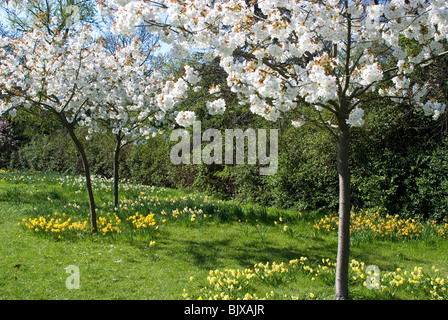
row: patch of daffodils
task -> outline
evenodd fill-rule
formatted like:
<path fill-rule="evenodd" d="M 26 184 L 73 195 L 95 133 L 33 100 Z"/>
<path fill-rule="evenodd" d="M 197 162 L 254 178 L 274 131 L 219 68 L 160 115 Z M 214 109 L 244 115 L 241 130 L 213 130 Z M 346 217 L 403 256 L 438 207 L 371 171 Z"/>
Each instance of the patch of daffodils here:
<path fill-rule="evenodd" d="M 433 220 L 427 221 L 417 218 L 402 218 L 398 215 L 388 215 L 383 216 L 377 211 L 375 212 L 361 210 L 351 212 L 351 218 L 350 231 L 354 234 L 367 233 L 374 238 L 393 239 L 402 238 L 413 239 L 421 237 L 427 230 L 439 236 L 446 238 L 448 237 L 448 223 L 444 223 L 440 224 Z M 331 215 L 327 215 L 314 224 L 315 229 L 326 232 L 337 231 L 340 217 L 336 214 Z"/>
<path fill-rule="evenodd" d="M 206 279 L 205 285 L 195 292 L 191 293 L 184 289 L 182 297 L 186 299 L 231 300 L 248 300 L 289 299 L 293 300 L 302 299 L 318 299 L 319 294 L 307 291 L 306 288 L 299 288 L 297 294 L 291 295 L 284 294 L 290 283 L 298 282 L 300 278 L 308 279 L 302 281 L 323 282 L 334 282 L 336 263 L 324 258 L 320 262 L 312 261 L 305 256 L 285 262 L 270 262 L 254 264 L 253 268 L 238 269 L 210 270 Z M 411 294 L 417 292 L 429 299 L 444 300 L 448 299 L 447 287 L 448 277 L 441 274 L 440 270 L 434 266 L 429 271 L 417 266 L 410 270 L 399 268 L 392 271 L 381 271 L 377 273 L 365 263 L 352 259 L 349 265 L 350 282 L 352 287 L 358 286 L 364 290 L 374 290 L 376 294 L 388 298 L 404 293 Z M 256 288 L 271 288 L 264 292 L 254 292 Z M 190 283 L 197 280 L 190 278 Z"/>

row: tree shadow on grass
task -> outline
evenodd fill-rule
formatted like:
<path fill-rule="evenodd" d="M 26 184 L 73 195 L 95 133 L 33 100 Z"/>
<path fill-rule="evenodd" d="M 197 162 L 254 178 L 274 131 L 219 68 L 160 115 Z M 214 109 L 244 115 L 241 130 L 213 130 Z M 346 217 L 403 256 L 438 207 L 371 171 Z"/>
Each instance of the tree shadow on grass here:
<path fill-rule="evenodd" d="M 186 261 L 191 260 L 191 264 L 202 269 L 209 270 L 224 268 L 253 268 L 254 264 L 261 262 L 288 262 L 293 259 L 297 259 L 303 256 L 310 257 L 311 260 L 319 261 L 326 257 L 319 254 L 321 251 L 316 250 L 313 254 L 302 247 L 286 246 L 272 242 L 263 242 L 254 240 L 242 242 L 237 239 L 205 240 L 172 239 L 166 239 L 158 241 L 158 252 L 160 253 L 173 255 Z"/>
<path fill-rule="evenodd" d="M 377 265 L 381 269 L 385 271 L 403 267 L 403 262 L 412 263 L 416 266 L 418 266 L 428 261 L 423 258 L 404 253 L 403 254 L 402 250 L 396 251 L 393 250 L 394 243 L 379 241 L 355 247 L 351 250 L 350 258 L 367 264 L 365 265 Z"/>

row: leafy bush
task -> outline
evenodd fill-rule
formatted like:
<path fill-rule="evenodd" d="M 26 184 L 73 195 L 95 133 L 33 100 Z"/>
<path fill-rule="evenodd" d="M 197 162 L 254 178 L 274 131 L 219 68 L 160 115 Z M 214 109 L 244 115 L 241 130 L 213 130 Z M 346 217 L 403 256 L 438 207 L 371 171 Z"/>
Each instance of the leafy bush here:
<path fill-rule="evenodd" d="M 272 177 L 272 184 L 274 192 L 274 203 L 280 207 L 301 209 L 305 208 L 314 209 L 325 206 L 336 209 L 338 196 L 338 185 L 336 165 L 335 166 L 336 153 L 335 146 L 329 133 L 325 131 L 305 127 L 299 130 L 290 129 L 281 135 L 279 145 L 279 167 L 277 175 Z"/>
<path fill-rule="evenodd" d="M 78 158 L 75 146 L 71 142 L 68 136 L 68 134 L 63 131 L 58 130 L 49 135 L 37 135 L 28 143 L 18 150 L 14 157 L 12 165 L 16 169 L 29 169 L 39 171 L 59 172 L 69 174 L 76 174 L 81 172 L 82 168 L 82 164 Z"/>
<path fill-rule="evenodd" d="M 380 106 L 371 110 L 369 121 L 366 121 L 366 128 L 355 133 L 352 143 L 353 150 L 352 157 L 352 180 L 353 204 L 360 208 L 377 208 L 392 214 L 399 214 L 405 216 L 422 216 L 426 218 L 445 217 L 448 204 L 444 199 L 447 192 L 446 179 L 447 175 L 446 158 L 447 147 L 446 136 L 443 132 L 434 133 L 438 128 L 429 122 L 432 120 L 410 112 L 408 106 Z M 385 119 L 380 126 L 377 120 L 380 116 Z"/>
<path fill-rule="evenodd" d="M 228 165 L 222 164 L 204 165 L 172 165 L 169 154 L 175 143 L 160 135 L 149 140 L 146 145 L 129 145 L 121 153 L 120 177 L 144 184 L 198 190 L 244 203 L 255 203 L 282 208 L 311 209 L 326 208 L 333 211 L 337 210 L 338 198 L 338 178 L 336 166 L 336 150 L 333 138 L 327 131 L 309 126 L 305 126 L 297 130 L 289 126 L 286 119 L 274 125 L 242 109 L 241 117 L 235 117 L 233 113 L 211 118 L 201 113 L 202 129 L 213 128 L 221 130 L 228 128 L 279 128 L 279 162 L 277 174 L 270 176 L 260 176 L 259 165 Z M 448 181 L 448 139 L 440 127 L 430 126 L 430 119 L 409 112 L 409 105 L 378 105 L 370 108 L 366 114 L 366 125 L 361 129 L 352 130 L 351 174 L 352 186 L 352 203 L 354 207 L 379 209 L 383 212 L 410 217 L 419 215 L 427 218 L 442 219 L 448 216 Z M 83 169 L 79 156 L 63 128 L 56 127 L 54 131 L 48 130 L 41 133 L 37 129 L 28 128 L 27 136 L 32 138 L 14 153 L 11 162 L 15 168 L 68 173 L 81 173 Z M 109 135 L 95 135 L 91 141 L 84 141 L 93 173 L 110 178 L 112 174 L 113 137 Z M 77 134 L 83 135 L 82 127 Z"/>

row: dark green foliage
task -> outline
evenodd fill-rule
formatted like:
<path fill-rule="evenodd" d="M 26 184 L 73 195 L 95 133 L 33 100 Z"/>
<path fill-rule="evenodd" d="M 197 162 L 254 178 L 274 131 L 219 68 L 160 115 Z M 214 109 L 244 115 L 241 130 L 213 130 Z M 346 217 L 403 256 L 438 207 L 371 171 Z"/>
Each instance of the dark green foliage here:
<path fill-rule="evenodd" d="M 58 130 L 51 134 L 47 134 L 37 135 L 15 153 L 11 161 L 11 165 L 17 169 L 29 169 L 37 171 L 45 171 L 78 174 L 82 167 L 82 165 L 78 157 L 75 146 L 72 143 L 67 134 L 61 130 Z"/>
<path fill-rule="evenodd" d="M 299 130 L 291 128 L 282 135 L 280 139 L 279 167 L 278 174 L 272 177 L 275 194 L 275 204 L 281 207 L 292 207 L 297 209 L 310 208 L 319 208 L 324 206 L 336 209 L 337 204 L 338 186 L 337 172 L 335 163 L 336 157 L 336 149 L 334 141 L 332 137 L 328 132 L 316 129 L 312 127 L 305 127 Z"/>
<path fill-rule="evenodd" d="M 128 168 L 128 172 L 123 172 L 123 176 L 143 184 L 164 186 L 171 187 L 182 187 L 191 186 L 194 180 L 194 175 L 191 167 L 185 166 L 176 166 L 171 163 L 169 155 L 172 144 L 169 139 L 162 136 L 158 136 L 148 140 L 146 144 L 137 146 L 131 145 L 128 149 L 127 157 L 122 164 L 124 168 Z"/>
<path fill-rule="evenodd" d="M 446 134 L 437 130 L 444 118 L 435 123 L 432 119 L 410 111 L 409 106 L 399 105 L 397 106 L 379 106 L 370 110 L 369 119 L 366 126 L 363 130 L 356 131 L 352 140 L 352 168 L 353 204 L 358 207 L 383 209 L 389 213 L 410 216 L 437 217 L 446 216 L 447 202 L 439 198 L 447 193 L 446 185 L 447 169 L 446 163 L 443 159 L 448 150 L 446 140 Z"/>
<path fill-rule="evenodd" d="M 5 167 L 9 164 L 11 153 L 15 150 L 17 142 L 14 131 L 12 125 L 8 121 L 4 121 L 0 119 L 0 168 Z"/>
<path fill-rule="evenodd" d="M 230 113 L 215 118 L 202 114 L 202 130 L 209 128 L 275 128 L 279 128 L 279 164 L 277 174 L 270 176 L 260 176 L 259 165 L 217 165 L 173 165 L 168 154 L 175 143 L 163 136 L 149 139 L 146 145 L 128 145 L 121 154 L 121 177 L 140 183 L 178 188 L 189 188 L 245 203 L 256 203 L 284 208 L 311 209 L 325 208 L 333 211 L 337 210 L 338 192 L 338 179 L 335 162 L 336 152 L 333 137 L 327 132 L 308 125 L 298 130 L 281 122 L 273 125 L 242 109 L 239 118 Z M 379 105 L 368 110 L 365 127 L 352 130 L 352 154 L 351 158 L 352 178 L 352 202 L 354 207 L 382 209 L 386 213 L 440 219 L 448 216 L 448 139 L 440 129 L 442 119 L 435 123 L 432 119 L 413 112 L 405 105 Z M 14 154 L 11 163 L 15 168 L 26 168 L 43 171 L 57 171 L 65 173 L 82 173 L 82 165 L 75 149 L 63 128 L 50 133 L 34 128 L 36 134 Z M 91 141 L 85 141 L 90 163 L 95 174 L 111 178 L 112 172 L 113 137 L 106 135 L 95 135 Z M 82 136 L 82 127 L 79 132 Z"/>
<path fill-rule="evenodd" d="M 17 151 L 12 154 L 10 166 L 16 169 L 29 169 L 39 171 L 59 172 L 69 174 L 79 174 L 83 173 L 83 168 L 80 156 L 77 151 L 66 130 L 55 126 L 55 130 L 51 133 L 41 132 L 40 129 L 29 127 L 26 134 L 22 132 L 22 145 Z M 95 135 L 91 141 L 82 141 L 86 147 L 89 160 L 92 166 L 92 173 L 110 178 L 112 170 L 113 137 L 106 135 Z M 83 136 L 83 128 L 78 128 L 79 136 Z"/>

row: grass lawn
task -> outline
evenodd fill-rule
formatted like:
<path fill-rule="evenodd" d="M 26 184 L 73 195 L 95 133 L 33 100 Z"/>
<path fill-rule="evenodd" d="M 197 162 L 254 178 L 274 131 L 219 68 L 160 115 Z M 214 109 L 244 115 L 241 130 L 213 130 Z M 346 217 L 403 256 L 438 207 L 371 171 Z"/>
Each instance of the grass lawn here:
<path fill-rule="evenodd" d="M 325 299 L 333 299 L 337 232 L 316 227 L 331 212 L 297 212 L 221 201 L 198 193 L 122 183 L 120 207 L 113 210 L 111 182 L 95 178 L 94 185 L 100 231 L 93 235 L 88 229 L 88 202 L 81 178 L 47 173 L 13 172 L 1 171 L 0 177 L 0 299 L 175 299 Z M 414 236 L 396 232 L 386 236 L 377 236 L 369 231 L 352 231 L 352 238 L 350 280 L 350 299 L 448 299 L 447 287 L 448 279 L 448 240 L 443 225 L 415 224 L 410 227 L 416 230 Z M 66 282 L 72 274 L 65 272 L 68 265 L 79 268 L 79 289 L 67 289 Z M 368 265 L 375 265 L 380 272 L 379 277 L 369 272 Z M 397 225 L 403 228 L 411 223 L 394 218 Z M 367 287 L 375 285 L 374 278 L 380 282 L 376 290 Z"/>

